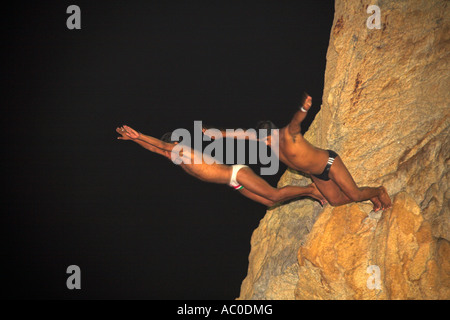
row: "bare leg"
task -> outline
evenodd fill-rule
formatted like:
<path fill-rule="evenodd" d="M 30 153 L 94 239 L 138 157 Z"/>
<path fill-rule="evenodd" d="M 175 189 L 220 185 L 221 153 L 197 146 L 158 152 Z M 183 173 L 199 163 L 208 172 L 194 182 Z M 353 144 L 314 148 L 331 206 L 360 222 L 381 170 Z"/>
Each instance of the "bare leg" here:
<path fill-rule="evenodd" d="M 315 184 L 316 183 L 312 183 L 308 186 L 312 188 L 311 198 L 312 197 L 320 201 L 322 206 L 327 203 L 328 203 L 327 199 L 324 197 Z"/>
<path fill-rule="evenodd" d="M 260 203 L 266 206 L 270 207 L 276 204 L 272 201 L 258 195 L 249 191 L 249 190 L 244 187 L 243 189 L 239 190 L 240 193 L 248 198 Z"/>
<path fill-rule="evenodd" d="M 338 206 L 350 203 L 354 201 L 349 198 L 339 187 L 333 180 L 324 181 L 312 176 L 312 179 L 315 183 L 320 191 L 332 206 Z M 373 210 L 376 211 L 380 210 L 382 206 L 380 201 L 375 197 L 370 199 L 373 204 Z"/>
<path fill-rule="evenodd" d="M 332 180 L 325 181 L 312 176 L 311 177 L 314 183 L 319 190 L 327 200 L 332 206 L 338 206 L 353 202 L 342 192 L 342 191 L 336 183 Z"/>
<path fill-rule="evenodd" d="M 326 199 L 322 196 L 315 187 L 311 185 L 306 187 L 292 186 L 288 186 L 281 188 L 274 188 L 271 186 L 263 179 L 257 175 L 249 168 L 242 168 L 237 175 L 237 181 L 245 187 L 248 191 L 273 202 L 278 202 L 287 200 L 301 196 L 307 196 L 312 197 L 322 202 Z"/>
<path fill-rule="evenodd" d="M 313 180 L 324 197 L 329 201 L 331 205 L 336 206 L 342 205 L 357 201 L 370 200 L 373 204 L 373 210 L 377 211 L 384 207 L 386 209 L 391 206 L 389 197 L 383 187 L 376 188 L 362 187 L 358 187 L 340 158 L 338 156 L 331 167 L 330 176 L 331 180 L 325 181 L 312 176 Z M 380 201 L 380 197 L 385 198 L 385 205 Z"/>
<path fill-rule="evenodd" d="M 277 203 L 256 194 L 250 191 L 244 187 L 238 191 L 243 195 L 268 207 L 272 207 Z M 327 202 L 317 189 L 314 184 L 309 185 L 312 189 L 312 197 L 320 201 L 322 205 Z"/>

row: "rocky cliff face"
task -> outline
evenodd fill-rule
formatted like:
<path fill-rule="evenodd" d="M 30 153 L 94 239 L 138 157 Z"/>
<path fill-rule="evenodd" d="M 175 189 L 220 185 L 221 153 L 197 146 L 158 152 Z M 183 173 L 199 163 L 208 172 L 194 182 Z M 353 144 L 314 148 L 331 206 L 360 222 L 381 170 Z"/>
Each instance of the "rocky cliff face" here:
<path fill-rule="evenodd" d="M 241 286 L 240 299 L 450 299 L 450 174 L 449 170 L 450 156 L 450 3 L 446 0 L 335 0 L 335 15 L 329 42 L 322 108 L 304 138 L 317 146 L 337 151 L 349 169 L 358 185 L 376 186 L 382 184 L 387 188 L 393 200 L 393 208 L 380 213 L 371 212 L 371 203 L 358 203 L 334 208 L 330 206 L 323 207 L 309 200 L 298 201 L 268 210 L 252 237 L 248 273 Z M 280 180 L 279 185 L 307 185 L 311 180 L 289 169 Z M 369 29 L 366 25 L 368 6 L 373 4 L 380 8 L 381 29 Z"/>

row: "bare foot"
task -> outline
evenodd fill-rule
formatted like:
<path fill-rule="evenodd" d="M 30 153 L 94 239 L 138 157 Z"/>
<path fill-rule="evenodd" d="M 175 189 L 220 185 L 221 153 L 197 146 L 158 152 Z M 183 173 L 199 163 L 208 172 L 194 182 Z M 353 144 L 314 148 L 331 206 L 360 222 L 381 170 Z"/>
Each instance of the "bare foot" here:
<path fill-rule="evenodd" d="M 379 188 L 381 192 L 380 193 L 379 198 L 381 202 L 383 209 L 388 209 L 392 207 L 392 203 L 390 198 L 385 187 L 383 186 L 379 187 Z"/>
<path fill-rule="evenodd" d="M 312 182 L 309 186 L 311 189 L 311 193 L 308 195 L 311 197 L 319 201 L 321 201 L 320 202 L 322 206 L 328 202 L 325 198 L 320 192 L 317 188 L 315 184 L 313 183 Z"/>

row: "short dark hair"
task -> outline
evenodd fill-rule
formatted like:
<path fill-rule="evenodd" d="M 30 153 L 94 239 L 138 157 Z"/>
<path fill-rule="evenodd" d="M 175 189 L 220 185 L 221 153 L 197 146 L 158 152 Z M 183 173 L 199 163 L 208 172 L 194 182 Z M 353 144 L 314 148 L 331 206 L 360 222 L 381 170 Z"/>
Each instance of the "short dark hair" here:
<path fill-rule="evenodd" d="M 172 139 L 172 132 L 167 132 L 163 134 L 160 140 L 162 140 L 164 142 L 169 143 L 173 143 L 174 141 Z"/>
<path fill-rule="evenodd" d="M 278 129 L 278 128 L 272 121 L 268 120 L 262 120 L 264 121 L 259 121 L 256 126 L 256 128 L 257 130 L 262 129 L 272 130 L 273 129 Z"/>
<path fill-rule="evenodd" d="M 267 136 L 270 136 L 271 134 L 271 130 L 279 129 L 278 128 L 272 121 L 268 120 L 262 120 L 257 123 L 255 129 L 256 129 L 258 138 L 260 137 L 260 134 L 259 129 L 263 129 L 267 130 Z"/>
<path fill-rule="evenodd" d="M 278 129 L 278 128 L 272 121 L 268 120 L 262 120 L 264 121 L 259 121 L 256 126 L 256 127 L 257 130 L 261 129 L 265 129 L 269 130 Z"/>

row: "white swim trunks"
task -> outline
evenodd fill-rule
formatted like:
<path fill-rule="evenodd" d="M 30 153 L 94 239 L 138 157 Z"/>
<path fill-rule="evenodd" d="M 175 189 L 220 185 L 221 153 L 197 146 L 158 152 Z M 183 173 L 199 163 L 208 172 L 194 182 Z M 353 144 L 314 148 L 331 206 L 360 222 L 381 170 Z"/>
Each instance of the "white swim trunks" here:
<path fill-rule="evenodd" d="M 244 189 L 243 188 L 243 186 L 237 182 L 236 178 L 237 176 L 238 171 L 243 168 L 249 166 L 243 165 L 233 165 L 232 168 L 232 173 L 231 178 L 229 184 L 232 187 L 236 190 Z"/>

